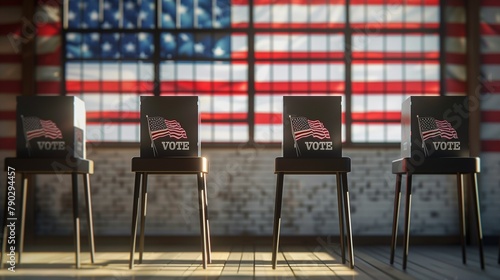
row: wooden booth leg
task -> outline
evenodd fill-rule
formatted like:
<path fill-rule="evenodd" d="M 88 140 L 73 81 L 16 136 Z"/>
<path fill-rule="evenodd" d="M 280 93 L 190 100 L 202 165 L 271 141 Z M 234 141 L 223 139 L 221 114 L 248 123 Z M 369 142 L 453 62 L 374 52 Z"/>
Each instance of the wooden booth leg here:
<path fill-rule="evenodd" d="M 83 174 L 83 179 L 85 191 L 86 208 L 87 212 L 88 235 L 89 243 L 89 247 L 91 255 L 91 263 L 95 263 L 95 251 L 94 232 L 92 210 L 91 188 L 90 183 L 90 174 L 86 173 L 87 174 Z"/>
<path fill-rule="evenodd" d="M 284 173 L 280 172 L 277 175 L 276 193 L 275 200 L 274 224 L 273 227 L 273 240 L 272 263 L 272 268 L 276 270 L 277 263 L 277 259 L 279 244 L 280 229 L 281 217 L 282 197 L 283 189 Z"/>
<path fill-rule="evenodd" d="M 136 243 L 138 212 L 138 207 L 140 199 L 141 187 L 141 177 L 142 173 L 136 171 L 134 188 L 133 207 L 132 219 L 131 236 L 130 261 L 129 266 L 130 269 L 133 269 L 134 265 L 134 258 Z"/>
<path fill-rule="evenodd" d="M 341 178 L 341 174 L 340 173 L 336 173 L 337 195 L 338 210 L 339 222 L 339 232 L 341 252 L 342 262 L 344 265 L 346 261 L 345 254 L 345 236 L 343 214 L 344 214 L 343 205 L 343 192 Z"/>
<path fill-rule="evenodd" d="M 401 184 L 402 174 L 397 174 L 396 177 L 395 193 L 394 202 L 393 219 L 392 232 L 391 245 L 390 264 L 392 265 L 394 262 L 395 251 L 397 240 L 398 223 L 400 207 L 401 193 Z"/>
<path fill-rule="evenodd" d="M 463 178 L 462 174 L 458 173 L 457 176 L 457 184 L 458 204 L 459 212 L 460 238 L 462 250 L 462 260 L 463 264 L 466 264 L 466 249 L 465 238 L 466 232 L 465 225 L 466 227 L 465 218 L 464 196 Z"/>
<path fill-rule="evenodd" d="M 344 201 L 345 213 L 346 226 L 347 234 L 347 245 L 349 249 L 350 263 L 350 268 L 353 269 L 354 267 L 354 254 L 352 238 L 352 228 L 351 224 L 350 207 L 349 190 L 348 186 L 347 173 L 343 171 L 342 176 L 342 185 Z"/>

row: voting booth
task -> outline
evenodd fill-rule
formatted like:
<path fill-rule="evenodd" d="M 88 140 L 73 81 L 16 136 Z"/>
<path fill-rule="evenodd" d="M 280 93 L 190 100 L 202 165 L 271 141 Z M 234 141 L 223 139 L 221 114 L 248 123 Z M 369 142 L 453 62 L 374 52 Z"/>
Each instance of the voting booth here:
<path fill-rule="evenodd" d="M 83 101 L 77 97 L 71 96 L 17 96 L 17 109 L 16 116 L 17 120 L 16 149 L 18 158 L 63 158 L 68 157 L 85 158 L 85 134 L 86 118 L 85 105 Z"/>
<path fill-rule="evenodd" d="M 283 152 L 283 157 L 300 158 L 315 158 L 338 157 L 342 157 L 341 138 L 341 115 L 342 113 L 340 96 L 283 96 L 283 142 L 282 146 Z"/>
<path fill-rule="evenodd" d="M 140 155 L 143 158 L 151 158 L 177 156 L 200 156 L 200 129 L 199 98 L 195 96 L 141 96 L 141 102 L 140 106 L 141 114 L 141 135 L 140 140 L 141 144 Z"/>
<path fill-rule="evenodd" d="M 283 96 L 283 103 L 283 157 L 276 158 L 274 171 L 277 176 L 276 186 L 275 207 L 273 226 L 272 268 L 276 269 L 278 262 L 281 215 L 285 175 L 335 175 L 336 179 L 337 199 L 337 208 L 339 220 L 339 231 L 342 264 L 347 262 L 346 251 L 349 251 L 349 267 L 354 269 L 354 253 L 353 248 L 349 193 L 347 173 L 351 171 L 351 159 L 347 157 L 342 157 L 341 138 L 341 118 L 342 114 L 341 105 L 341 97 L 335 96 Z"/>
<path fill-rule="evenodd" d="M 401 157 L 423 157 L 427 158 L 448 157 L 469 157 L 469 149 L 468 122 L 469 118 L 468 105 L 468 99 L 464 96 L 413 96 L 408 98 L 403 102 L 401 120 L 402 130 Z"/>
<path fill-rule="evenodd" d="M 209 225 L 207 191 L 208 159 L 200 156 L 200 127 L 199 98 L 195 96 L 141 96 L 140 102 L 141 118 L 140 157 L 132 157 L 131 168 L 135 175 L 131 237 L 129 268 L 133 270 L 135 263 L 135 254 L 137 237 L 139 229 L 139 264 L 142 264 L 145 241 L 145 227 L 147 200 L 148 179 L 149 175 L 193 175 L 197 177 L 198 200 L 200 228 L 200 236 L 202 252 L 202 264 L 205 269 L 211 260 L 210 229 Z"/>

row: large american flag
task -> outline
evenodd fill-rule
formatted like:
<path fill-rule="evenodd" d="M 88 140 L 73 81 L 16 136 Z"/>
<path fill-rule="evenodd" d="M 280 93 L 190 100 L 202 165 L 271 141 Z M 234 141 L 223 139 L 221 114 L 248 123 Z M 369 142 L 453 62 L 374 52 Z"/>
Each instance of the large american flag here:
<path fill-rule="evenodd" d="M 431 138 L 438 137 L 449 139 L 459 139 L 456 131 L 447 120 L 438 120 L 432 117 L 419 117 L 419 125 L 423 142 Z"/>
<path fill-rule="evenodd" d="M 167 120 L 162 117 L 147 117 L 148 121 L 148 126 L 152 141 L 159 138 L 168 137 L 166 136 L 176 139 L 180 139 L 187 138 L 186 131 L 182 127 L 178 121 L 174 120 Z"/>
<path fill-rule="evenodd" d="M 296 141 L 303 138 L 311 136 L 318 139 L 330 139 L 330 135 L 328 130 L 324 126 L 322 122 L 318 120 L 310 120 L 305 117 L 290 116 L 292 131 L 294 137 Z"/>
<path fill-rule="evenodd" d="M 26 138 L 28 141 L 35 138 L 42 137 L 53 139 L 62 139 L 62 134 L 60 130 L 54 122 L 50 120 L 43 120 L 36 117 L 23 117 L 22 119 L 23 123 L 23 127 Z"/>
<path fill-rule="evenodd" d="M 255 141 L 278 142 L 282 139 L 281 96 L 285 94 L 343 94 L 345 90 L 344 34 L 331 32 L 286 32 L 301 27 L 332 28 L 345 26 L 345 0 L 286 1 L 253 0 L 254 26 L 250 25 L 248 0 L 214 1 L 199 0 L 197 8 L 188 0 L 172 1 L 162 0 L 161 27 L 176 29 L 164 32 L 161 37 L 162 57 L 168 60 L 160 66 L 162 94 L 200 94 L 202 141 L 246 141 L 250 127 L 246 123 L 249 104 L 254 104 Z M 431 60 L 439 58 L 439 36 L 433 33 L 385 34 L 374 32 L 380 28 L 436 28 L 439 24 L 439 0 L 384 1 L 380 0 L 350 0 L 350 25 L 358 31 L 352 34 L 352 90 L 350 116 L 352 120 L 351 133 L 353 141 L 400 141 L 399 117 L 402 101 L 409 95 L 437 95 L 439 91 L 439 65 Z M 127 28 L 140 25 L 144 34 L 138 36 L 127 33 L 101 33 L 88 33 L 82 36 L 75 33 L 68 34 L 66 57 L 74 59 L 66 65 L 67 95 L 78 95 L 86 101 L 89 139 L 101 141 L 139 141 L 139 95 L 150 95 L 154 86 L 152 75 L 154 65 L 150 63 L 152 40 L 148 32 L 154 18 L 149 11 L 153 0 L 131 1 L 124 0 L 82 1 L 68 1 L 73 15 L 68 15 L 69 27 L 104 28 Z M 500 102 L 499 85 L 500 49 L 497 43 L 500 37 L 500 4 L 493 0 L 481 0 L 481 81 L 488 100 L 481 103 L 481 149 L 485 152 L 500 152 Z M 15 96 L 21 93 L 21 57 L 9 40 L 9 35 L 22 33 L 22 2 L 14 0 L 1 0 L 0 8 L 0 149 L 15 149 Z M 37 15 L 43 15 L 44 24 L 36 24 L 36 94 L 61 94 L 61 1 L 38 0 L 36 9 Z M 446 94 L 466 94 L 465 74 L 465 1 L 449 0 L 446 4 Z M 254 40 L 255 74 L 255 94 L 251 103 L 248 94 L 248 66 L 240 60 L 246 58 L 248 37 L 241 28 L 281 28 L 281 32 L 267 32 L 263 29 L 256 29 Z M 209 25 L 216 28 L 231 28 L 229 36 L 201 38 L 181 29 L 204 28 Z M 203 62 L 203 55 L 231 58 L 231 62 Z M 122 123 L 114 122 L 102 123 L 101 119 L 122 119 Z M 430 58 L 422 63 L 410 62 L 417 57 Z M 278 61 L 287 58 L 301 58 L 301 62 Z M 237 120 L 241 123 L 213 122 L 226 119 Z M 84 63 L 78 62 L 78 57 L 95 59 Z M 112 60 L 116 54 L 130 62 Z M 178 57 L 188 57 L 187 61 L 180 61 Z M 135 62 L 133 57 L 139 57 L 140 63 Z M 121 1 L 123 13 L 119 12 Z"/>

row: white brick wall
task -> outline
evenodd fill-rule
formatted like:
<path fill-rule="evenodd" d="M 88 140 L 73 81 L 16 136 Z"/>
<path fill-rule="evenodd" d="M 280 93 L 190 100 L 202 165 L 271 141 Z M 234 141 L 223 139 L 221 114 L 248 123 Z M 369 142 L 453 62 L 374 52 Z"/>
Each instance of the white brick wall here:
<path fill-rule="evenodd" d="M 280 149 L 204 149 L 202 154 L 210 159 L 210 171 L 208 179 L 209 212 L 211 220 L 211 230 L 214 235 L 271 235 L 275 192 L 274 158 L 281 155 Z M 343 154 L 352 158 L 352 171 L 348 176 L 350 190 L 353 231 L 354 235 L 376 235 L 389 236 L 391 232 L 395 177 L 391 172 L 391 161 L 399 156 L 399 149 L 346 149 Z M 97 147 L 90 151 L 88 157 L 95 161 L 96 171 L 91 177 L 95 227 L 96 235 L 130 235 L 134 175 L 130 170 L 130 159 L 138 154 L 138 148 L 107 148 Z M 319 176 L 285 176 L 282 218 L 282 235 L 317 235 L 338 234 L 338 209 L 334 176 L 323 175 Z M 149 179 L 147 233 L 151 235 L 195 235 L 199 234 L 196 182 L 195 175 L 175 176 L 150 175 Z M 413 182 L 412 235 L 454 235 L 458 233 L 458 218 L 455 176 L 436 175 L 432 176 L 416 175 Z M 37 178 L 36 195 L 36 234 L 45 235 L 56 233 L 63 235 L 72 233 L 72 218 L 70 176 L 57 176 L 44 175 Z M 480 180 L 480 192 L 484 234 L 497 236 L 500 231 L 500 190 L 500 154 L 483 154 L 482 159 L 482 172 Z M 82 215 L 82 230 L 86 230 L 84 208 L 83 191 L 80 186 L 80 204 Z M 1 157 L 14 156 L 12 152 L 1 152 Z M 404 182 L 401 214 L 404 210 Z M 2 191 L 6 181 L 2 175 Z M 4 191 L 0 195 L 0 201 L 3 201 Z M 401 215 L 400 226 L 404 223 Z"/>

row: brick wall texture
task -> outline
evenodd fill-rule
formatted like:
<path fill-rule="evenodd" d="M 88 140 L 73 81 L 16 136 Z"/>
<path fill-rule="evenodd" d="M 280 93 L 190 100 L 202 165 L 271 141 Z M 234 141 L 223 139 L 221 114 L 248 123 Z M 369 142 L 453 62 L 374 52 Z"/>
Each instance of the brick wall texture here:
<path fill-rule="evenodd" d="M 203 149 L 202 155 L 209 158 L 208 195 L 211 230 L 213 235 L 271 235 L 273 218 L 276 177 L 273 173 L 275 157 L 282 155 L 280 149 L 256 148 L 230 148 L 218 149 Z M 391 161 L 399 156 L 399 149 L 346 149 L 343 154 L 352 158 L 352 171 L 348 176 L 350 191 L 353 234 L 369 236 L 390 236 L 391 232 L 395 177 L 391 172 Z M 138 148 L 110 148 L 98 147 L 89 150 L 88 158 L 94 160 L 96 169 L 91 178 L 95 234 L 103 236 L 125 236 L 130 234 L 134 175 L 130 170 L 131 157 L 138 156 Z M 338 235 L 338 215 L 335 176 L 326 175 L 314 176 L 285 176 L 281 235 Z M 146 231 L 147 235 L 199 235 L 196 175 L 149 175 Z M 441 175 L 415 175 L 413 181 L 412 216 L 411 225 L 412 235 L 458 235 L 458 212 L 455 176 Z M 72 200 L 70 176 L 38 175 L 34 186 L 36 203 L 35 207 L 36 235 L 70 235 L 72 231 Z M 479 182 L 483 229 L 484 235 L 499 236 L 500 229 L 500 153 L 488 153 L 481 156 L 482 171 Z M 83 190 L 80 177 L 80 207 L 82 215 L 82 231 L 86 231 L 86 225 Z M 5 176 L 1 177 L 1 189 L 5 190 Z M 7 152 L 0 152 L 2 158 L 14 155 Z M 404 212 L 404 183 L 401 216 Z M 0 195 L 0 201 L 4 201 L 4 191 Z M 400 231 L 404 220 L 400 216 Z"/>

